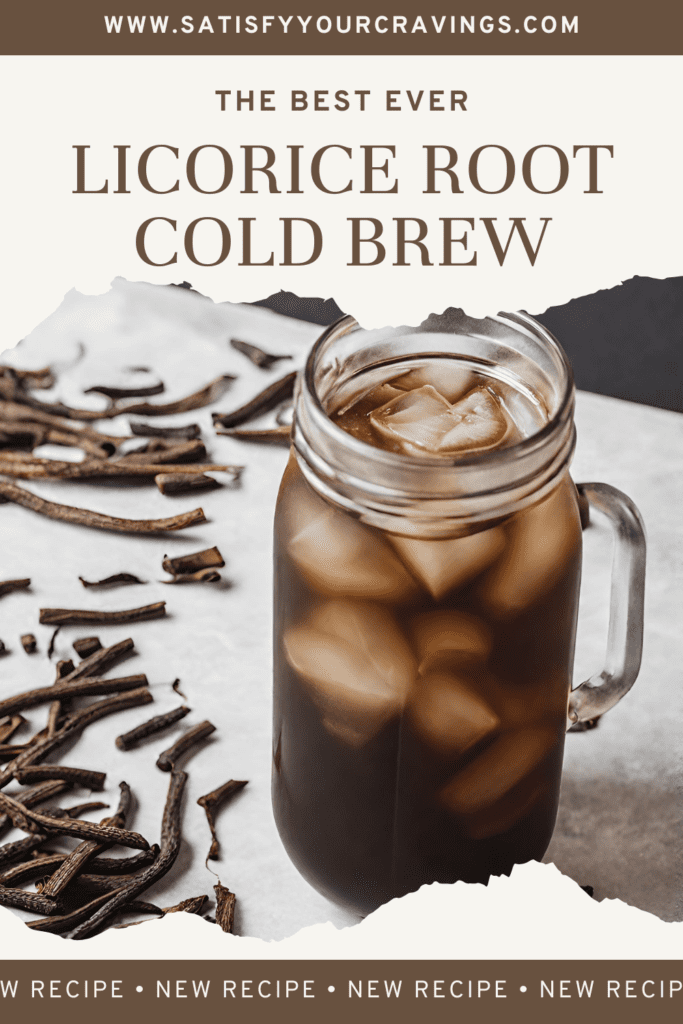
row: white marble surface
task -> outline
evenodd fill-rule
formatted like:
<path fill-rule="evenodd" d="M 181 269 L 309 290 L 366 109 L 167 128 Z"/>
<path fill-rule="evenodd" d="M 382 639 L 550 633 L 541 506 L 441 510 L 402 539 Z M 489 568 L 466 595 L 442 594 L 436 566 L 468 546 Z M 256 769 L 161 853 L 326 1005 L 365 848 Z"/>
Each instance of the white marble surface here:
<path fill-rule="evenodd" d="M 222 858 L 213 868 L 238 896 L 237 932 L 274 940 L 315 922 L 353 923 L 354 918 L 330 905 L 299 877 L 280 845 L 270 812 L 271 522 L 276 492 L 287 455 L 284 449 L 247 445 L 213 434 L 209 409 L 173 418 L 172 423 L 201 422 L 212 460 L 246 464 L 241 489 L 226 488 L 195 498 L 163 498 L 153 486 L 117 487 L 37 481 L 28 485 L 36 494 L 126 517 L 152 517 L 203 505 L 209 523 L 162 539 L 89 531 L 47 520 L 12 505 L 0 506 L 0 579 L 31 575 L 32 589 L 0 599 L 0 635 L 12 652 L 0 661 L 0 697 L 54 680 L 45 653 L 52 629 L 37 625 L 40 606 L 124 608 L 166 599 L 168 618 L 143 624 L 96 630 L 106 644 L 132 635 L 138 652 L 125 669 L 149 674 L 158 714 L 180 703 L 169 684 L 177 675 L 193 712 L 188 725 L 208 717 L 218 726 L 214 739 L 190 760 L 183 849 L 174 873 L 150 892 L 150 899 L 165 904 L 212 889 L 215 880 L 203 863 L 210 837 L 197 797 L 232 777 L 249 779 L 249 785 L 219 817 Z M 592 732 L 568 737 L 563 806 L 551 852 L 557 864 L 581 883 L 620 890 L 606 892 L 670 918 L 677 917 L 675 869 L 681 844 L 675 836 L 676 787 L 681 779 L 680 746 L 683 698 L 680 682 L 681 647 L 676 610 L 680 610 L 682 416 L 592 395 L 578 395 L 579 442 L 574 473 L 576 480 L 604 480 L 630 493 L 644 514 L 650 543 L 646 647 L 642 675 L 631 694 Z M 166 381 L 166 394 L 150 401 L 174 400 L 226 371 L 240 377 L 213 409 L 229 410 L 300 361 L 320 329 L 255 307 L 214 305 L 184 291 L 118 282 L 105 297 L 67 296 L 61 308 L 5 359 L 27 367 L 71 358 L 82 340 L 87 354 L 77 365 L 62 369 L 55 397 L 81 406 L 97 397 L 81 395 L 84 387 L 111 382 L 114 369 L 148 364 Z M 108 770 L 108 796 L 114 801 L 119 779 L 127 779 L 139 799 L 132 826 L 155 841 L 168 777 L 152 768 L 158 752 L 171 742 L 166 735 L 123 755 L 114 746 L 115 736 L 150 716 L 146 707 L 102 721 L 61 757 L 65 763 Z M 588 531 L 577 676 L 583 678 L 600 664 L 605 634 L 609 539 L 598 526 Z M 181 554 L 218 544 L 227 562 L 223 577 L 233 585 L 169 587 L 162 583 L 161 559 L 165 553 Z M 261 372 L 227 345 L 231 335 L 298 358 Z M 638 864 L 620 854 L 619 816 L 614 810 L 615 786 L 626 795 L 621 803 L 635 819 L 630 849 L 638 838 Z M 99 578 L 121 571 L 135 572 L 149 584 L 106 591 L 85 591 L 76 577 Z M 57 637 L 55 659 L 69 656 L 73 639 L 95 631 L 67 626 Z M 38 636 L 39 653 L 29 658 L 17 638 L 29 630 Z M 635 884 L 654 868 L 658 863 L 656 884 Z M 125 432 L 125 420 L 113 421 L 111 433 Z M 637 813 L 647 813 L 647 828 L 639 827 Z M 650 858 L 648 842 L 657 833 Z M 31 717 L 41 723 L 44 710 Z"/>

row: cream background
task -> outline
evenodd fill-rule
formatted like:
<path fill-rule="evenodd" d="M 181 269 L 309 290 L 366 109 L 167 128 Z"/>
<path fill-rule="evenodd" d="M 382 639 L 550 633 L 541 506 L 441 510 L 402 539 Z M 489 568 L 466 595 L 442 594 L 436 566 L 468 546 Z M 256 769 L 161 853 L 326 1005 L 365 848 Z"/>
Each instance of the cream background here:
<path fill-rule="evenodd" d="M 3 57 L 0 69 L 4 101 L 1 119 L 6 157 L 0 167 L 3 220 L 2 270 L 5 338 L 11 344 L 53 311 L 71 286 L 87 293 L 103 293 L 115 276 L 161 283 L 186 279 L 215 300 L 250 301 L 280 289 L 335 298 L 342 309 L 351 309 L 366 326 L 417 322 L 449 305 L 462 305 L 471 316 L 520 307 L 537 311 L 638 275 L 660 277 L 681 274 L 679 177 L 681 140 L 674 98 L 679 92 L 681 57 L 549 57 L 357 58 L 271 57 L 260 59 L 234 57 Z M 347 216 L 382 218 L 388 235 L 393 216 L 421 217 L 430 223 L 430 238 L 440 239 L 439 216 L 496 217 L 501 236 L 509 217 L 525 217 L 532 241 L 538 239 L 539 217 L 552 217 L 535 267 L 531 268 L 517 238 L 503 268 L 499 268 L 480 222 L 471 236 L 479 254 L 478 267 L 391 267 L 392 255 L 378 268 L 350 268 Z M 240 145 L 268 144 L 278 152 L 277 169 L 288 144 L 304 146 L 303 157 L 332 142 L 353 147 L 354 191 L 343 195 L 322 195 L 302 176 L 304 195 L 271 194 L 241 195 Z M 221 195 L 199 195 L 181 178 L 180 192 L 156 197 L 136 185 L 134 171 L 142 149 L 160 143 L 177 146 L 185 157 L 199 144 L 220 144 L 232 154 L 236 167 L 234 183 Z M 178 265 L 155 269 L 142 262 L 134 249 L 137 226 L 154 215 L 177 219 L 179 235 L 195 217 L 223 218 L 233 232 L 233 252 L 222 266 L 201 269 L 179 254 Z M 278 217 L 309 217 L 321 223 L 325 242 L 320 261 L 305 268 L 238 267 L 238 217 L 256 217 L 254 259 L 265 259 L 272 238 L 276 262 L 282 257 Z M 480 145 L 505 144 L 517 158 L 518 176 L 510 191 L 499 195 L 482 195 L 463 179 L 468 156 Z M 556 195 L 534 195 L 521 183 L 522 154 L 539 144 L 556 144 L 570 155 L 570 182 Z M 387 88 L 466 90 L 468 112 L 384 111 L 384 93 Z M 367 112 L 289 112 L 286 103 L 291 89 L 371 89 Z M 423 145 L 450 144 L 458 150 L 463 195 L 423 195 Z M 360 195 L 361 144 L 397 146 L 398 195 Z M 114 189 L 115 145 L 130 144 L 129 195 L 75 195 L 75 145 L 89 145 L 87 180 L 97 189 L 106 176 Z M 275 89 L 277 112 L 221 111 L 215 89 Z M 573 145 L 613 144 L 614 158 L 600 155 L 600 195 L 586 195 L 587 152 L 571 160 Z M 167 188 L 176 178 L 171 154 L 156 153 L 149 170 Z M 333 177 L 343 185 L 347 160 L 342 158 Z M 159 254 L 167 236 L 159 233 L 155 251 Z"/>

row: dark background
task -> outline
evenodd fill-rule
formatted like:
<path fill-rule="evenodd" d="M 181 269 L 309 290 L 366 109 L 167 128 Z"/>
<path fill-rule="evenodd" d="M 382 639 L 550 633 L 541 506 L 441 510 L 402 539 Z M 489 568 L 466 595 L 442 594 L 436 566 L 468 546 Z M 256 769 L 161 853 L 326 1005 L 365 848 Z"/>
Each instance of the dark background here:
<path fill-rule="evenodd" d="M 553 333 L 563 346 L 573 365 L 576 385 L 580 389 L 683 413 L 683 276 L 661 280 L 636 277 L 616 287 L 572 300 L 566 304 L 531 313 Z M 290 292 L 282 291 L 254 304 L 267 307 L 279 313 L 325 326 L 344 315 L 333 299 L 301 298 Z"/>

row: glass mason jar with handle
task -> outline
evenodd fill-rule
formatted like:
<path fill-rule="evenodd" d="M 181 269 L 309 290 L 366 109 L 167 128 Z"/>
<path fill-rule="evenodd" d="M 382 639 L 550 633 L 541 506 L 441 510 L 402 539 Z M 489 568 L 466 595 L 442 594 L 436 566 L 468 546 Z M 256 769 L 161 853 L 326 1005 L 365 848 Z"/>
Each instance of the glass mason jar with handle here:
<path fill-rule="evenodd" d="M 568 471 L 575 443 L 573 380 L 568 360 L 550 332 L 521 312 L 476 321 L 453 309 L 419 327 L 365 331 L 349 316 L 325 330 L 310 354 L 297 391 L 291 456 L 280 488 L 275 520 L 274 723 L 273 802 L 278 829 L 290 857 L 304 877 L 328 898 L 361 914 L 431 881 L 481 882 L 545 853 L 557 812 L 565 731 L 610 709 L 636 680 L 641 653 L 645 544 L 640 516 L 629 498 L 605 484 L 574 485 Z M 615 542 L 607 659 L 603 671 L 572 691 L 572 673 L 581 565 L 581 505 L 601 510 L 614 526 Z"/>

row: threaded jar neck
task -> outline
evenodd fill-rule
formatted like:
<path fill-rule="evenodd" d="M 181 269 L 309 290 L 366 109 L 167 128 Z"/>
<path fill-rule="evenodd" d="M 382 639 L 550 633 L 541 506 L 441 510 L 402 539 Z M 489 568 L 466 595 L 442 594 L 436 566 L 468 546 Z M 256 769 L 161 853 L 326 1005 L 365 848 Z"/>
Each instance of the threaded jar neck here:
<path fill-rule="evenodd" d="M 325 498 L 372 525 L 389 532 L 426 537 L 453 536 L 481 528 L 542 499 L 553 488 L 571 460 L 575 444 L 573 375 L 567 357 L 553 335 L 526 313 L 504 313 L 478 321 L 468 317 L 460 309 L 427 319 L 419 328 L 404 327 L 365 331 L 349 316 L 326 328 L 312 349 L 297 388 L 292 441 L 300 467 L 309 484 Z M 543 425 L 533 434 L 507 447 L 448 458 L 399 454 L 369 445 L 341 429 L 332 419 L 345 384 L 360 373 L 415 357 L 456 357 L 517 384 L 542 409 Z"/>

